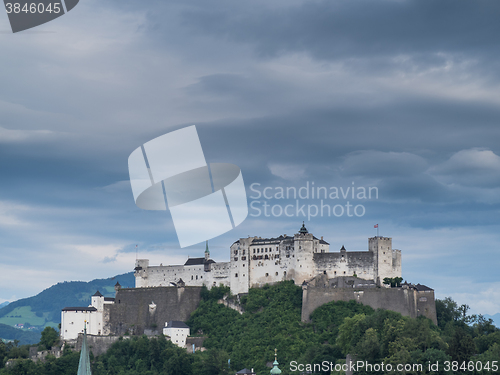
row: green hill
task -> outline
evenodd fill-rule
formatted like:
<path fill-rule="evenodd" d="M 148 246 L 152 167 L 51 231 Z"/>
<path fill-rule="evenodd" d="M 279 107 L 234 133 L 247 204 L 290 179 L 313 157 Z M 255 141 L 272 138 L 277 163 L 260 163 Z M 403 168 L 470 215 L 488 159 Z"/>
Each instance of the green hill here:
<path fill-rule="evenodd" d="M 37 332 L 27 330 L 23 330 L 9 326 L 10 325 L 0 324 L 0 336 L 3 340 L 10 341 L 15 341 L 15 340 L 19 341 L 19 345 L 31 344 L 39 342 L 41 335 L 39 331 L 35 331 Z"/>
<path fill-rule="evenodd" d="M 32 327 L 39 333 L 44 327 L 49 326 L 57 328 L 61 318 L 61 311 L 64 307 L 73 306 L 88 306 L 90 303 L 90 298 L 98 289 L 104 296 L 113 297 L 115 293 L 114 286 L 118 281 L 124 287 L 133 287 L 135 283 L 134 277 L 132 272 L 105 279 L 96 279 L 89 282 L 84 282 L 76 281 L 59 283 L 48 288 L 35 296 L 15 301 L 0 309 L 0 324 L 13 327 L 17 324 L 24 324 L 25 328 Z M 8 332 L 4 329 L 0 329 L 0 338 L 12 340 L 17 339 L 21 340 L 26 340 L 21 329 L 11 328 L 17 332 L 17 336 L 9 333 L 9 337 L 3 335 Z M 35 343 L 39 340 L 35 338 L 29 342 Z"/>
<path fill-rule="evenodd" d="M 134 337 L 119 340 L 104 355 L 91 359 L 93 375 L 159 375 L 230 375 L 243 368 L 254 368 L 258 375 L 270 374 L 268 364 L 274 360 L 274 349 L 278 348 L 278 359 L 283 375 L 305 373 L 338 375 L 342 372 L 326 370 L 320 365 L 324 363 L 335 366 L 345 363 L 346 353 L 355 354 L 357 360 L 374 364 L 384 363 L 395 367 L 388 372 L 359 370 L 357 374 L 373 375 L 381 373 L 398 374 L 473 374 L 465 370 L 444 368 L 446 361 L 456 361 L 460 364 L 479 361 L 489 368 L 473 372 L 477 375 L 498 374 L 499 370 L 491 368 L 500 356 L 500 330 L 493 326 L 491 320 L 467 315 L 467 305 L 459 306 L 449 298 L 437 301 L 438 327 L 425 317 L 413 319 L 391 311 L 374 309 L 354 302 L 330 302 L 316 309 L 311 316 L 312 323 L 300 322 L 301 288 L 288 281 L 275 285 L 251 290 L 247 296 L 242 297 L 241 304 L 245 312 L 241 314 L 216 302 L 230 289 L 223 287 L 202 290 L 202 301 L 188 322 L 192 335 L 202 335 L 207 337 L 204 344 L 206 351 L 189 354 L 185 349 L 177 347 L 162 336 L 158 338 Z M 50 358 L 44 363 L 21 359 L 23 351 L 0 343 L 0 357 L 20 359 L 11 367 L 3 368 L 0 361 L 0 375 L 68 375 L 77 373 L 78 354 L 67 350 L 60 359 Z M 423 365 L 422 370 L 396 371 L 397 364 Z M 428 371 L 426 365 L 440 363 L 439 369 Z M 308 369 L 305 364 L 317 365 Z"/>

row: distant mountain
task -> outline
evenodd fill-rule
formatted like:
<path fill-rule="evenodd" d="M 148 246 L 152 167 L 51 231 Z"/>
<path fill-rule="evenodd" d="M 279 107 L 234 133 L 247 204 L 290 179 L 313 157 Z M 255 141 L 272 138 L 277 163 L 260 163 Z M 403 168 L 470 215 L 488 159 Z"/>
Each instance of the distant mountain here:
<path fill-rule="evenodd" d="M 484 314 L 484 317 L 487 319 L 492 319 L 496 327 L 500 328 L 500 313 L 496 313 L 498 314 L 492 315 Z"/>
<path fill-rule="evenodd" d="M 0 309 L 8 305 L 10 303 L 7 301 L 5 302 L 0 304 Z"/>
<path fill-rule="evenodd" d="M 91 301 L 91 297 L 98 289 L 105 297 L 114 297 L 115 293 L 114 287 L 117 281 L 123 288 L 133 287 L 136 283 L 132 272 L 105 279 L 96 279 L 89 282 L 84 282 L 76 281 L 59 283 L 50 287 L 35 296 L 15 301 L 8 304 L 0 309 L 0 337 L 4 339 L 12 339 L 5 335 L 5 327 L 1 327 L 2 323 L 3 324 L 11 327 L 19 333 L 31 327 L 31 331 L 38 331 L 38 333 L 46 326 L 52 326 L 57 329 L 61 319 L 61 311 L 64 307 L 77 306 L 88 306 Z M 22 325 L 23 329 L 12 327 Z"/>

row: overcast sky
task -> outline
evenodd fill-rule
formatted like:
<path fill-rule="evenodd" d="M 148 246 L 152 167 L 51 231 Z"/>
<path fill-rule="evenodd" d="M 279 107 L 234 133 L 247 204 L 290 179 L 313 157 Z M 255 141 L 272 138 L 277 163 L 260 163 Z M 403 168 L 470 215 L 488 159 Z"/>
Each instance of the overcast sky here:
<path fill-rule="evenodd" d="M 0 302 L 29 297 L 58 282 L 108 277 L 133 270 L 137 243 L 140 258 L 149 258 L 152 264 L 180 264 L 189 256 L 203 256 L 204 243 L 181 250 L 169 212 L 142 211 L 134 205 L 126 161 L 133 150 L 155 137 L 189 125 L 196 125 L 207 161 L 231 163 L 240 166 L 252 206 L 297 204 L 294 199 L 257 199 L 254 190 L 307 186 L 338 187 L 377 187 L 378 199 L 327 199 L 325 205 L 363 205 L 365 215 L 306 217 L 295 211 L 293 217 L 256 216 L 256 210 L 237 228 L 210 241 L 211 256 L 217 261 L 228 261 L 230 243 L 247 235 L 269 237 L 296 233 L 304 220 L 311 233 L 330 242 L 330 249 L 367 250 L 368 237 L 376 235 L 374 224 L 379 224 L 380 235 L 393 237 L 393 247 L 402 250 L 404 280 L 434 287 L 438 298 L 450 297 L 471 306 L 471 313 L 500 313 L 499 245 L 500 241 L 500 68 L 499 64 L 500 2 L 451 1 L 353 0 L 336 1 L 262 0 L 248 1 L 82 0 L 71 12 L 45 25 L 12 35 L 6 13 L 0 17 L 0 169 L 2 180 L 0 195 Z M 302 199 L 299 204 L 320 205 L 320 200 Z"/>

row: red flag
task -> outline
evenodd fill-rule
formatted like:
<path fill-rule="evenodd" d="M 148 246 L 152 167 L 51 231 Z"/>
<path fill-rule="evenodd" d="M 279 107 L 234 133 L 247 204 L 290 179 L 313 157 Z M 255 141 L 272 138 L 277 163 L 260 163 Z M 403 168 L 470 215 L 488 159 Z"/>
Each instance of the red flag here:
<path fill-rule="evenodd" d="M 375 227 L 373 228 L 378 228 L 378 224 L 377 224 L 373 226 Z"/>

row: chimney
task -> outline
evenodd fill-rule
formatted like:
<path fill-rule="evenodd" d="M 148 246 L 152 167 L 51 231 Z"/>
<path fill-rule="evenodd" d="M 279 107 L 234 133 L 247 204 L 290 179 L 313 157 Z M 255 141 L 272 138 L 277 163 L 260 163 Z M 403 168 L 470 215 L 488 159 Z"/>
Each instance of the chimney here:
<path fill-rule="evenodd" d="M 321 240 L 323 240 L 323 236 L 321 236 Z"/>

